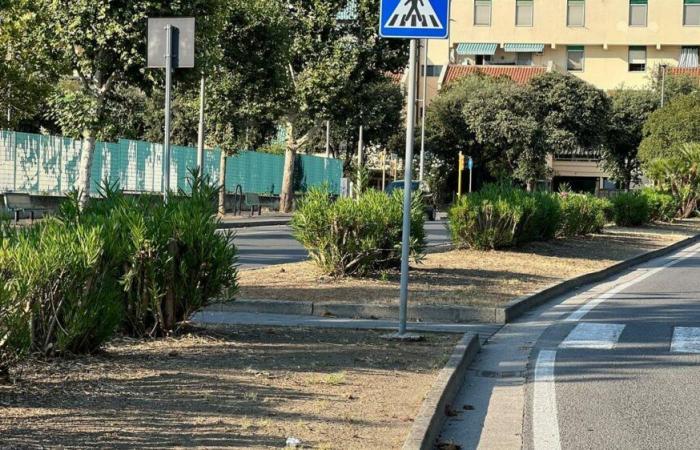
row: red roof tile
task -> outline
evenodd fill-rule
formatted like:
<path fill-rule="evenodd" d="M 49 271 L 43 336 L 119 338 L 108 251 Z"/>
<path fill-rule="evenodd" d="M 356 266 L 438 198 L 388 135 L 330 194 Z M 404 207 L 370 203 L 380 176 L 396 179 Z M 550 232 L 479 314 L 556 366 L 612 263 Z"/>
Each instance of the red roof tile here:
<path fill-rule="evenodd" d="M 447 72 L 442 85 L 446 85 L 455 80 L 471 74 L 480 73 L 496 77 L 501 76 L 506 76 L 510 78 L 516 83 L 522 85 L 528 83 L 530 79 L 540 74 L 546 73 L 547 69 L 543 67 L 515 66 L 485 66 L 463 65 L 448 65 Z"/>
<path fill-rule="evenodd" d="M 386 72 L 385 75 L 392 81 L 397 84 L 401 84 L 403 77 L 404 74 L 400 72 L 401 73 Z"/>
<path fill-rule="evenodd" d="M 687 75 L 700 78 L 700 67 L 690 68 L 686 68 L 674 67 L 669 70 L 672 75 Z"/>

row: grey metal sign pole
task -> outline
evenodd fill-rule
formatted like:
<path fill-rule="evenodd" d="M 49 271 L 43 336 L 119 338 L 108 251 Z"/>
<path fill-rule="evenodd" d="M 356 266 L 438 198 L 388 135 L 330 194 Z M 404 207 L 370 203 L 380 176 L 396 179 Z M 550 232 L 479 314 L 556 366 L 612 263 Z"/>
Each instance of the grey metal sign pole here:
<path fill-rule="evenodd" d="M 425 131 L 427 107 L 427 77 L 428 55 L 428 40 L 424 38 L 422 50 L 423 51 L 422 82 L 422 95 L 421 128 L 421 145 L 420 154 L 419 175 L 419 179 L 422 183 L 424 181 L 425 161 Z"/>
<path fill-rule="evenodd" d="M 171 95 L 172 73 L 172 58 L 173 54 L 172 43 L 172 25 L 169 24 L 165 26 L 166 34 L 165 74 L 165 117 L 164 140 L 163 165 L 163 181 L 162 186 L 164 198 L 167 202 L 170 188 L 170 156 L 171 152 L 170 145 L 171 111 Z"/>
<path fill-rule="evenodd" d="M 410 51 L 407 110 L 406 121 L 406 140 L 404 186 L 403 223 L 400 294 L 399 317 L 399 335 L 406 335 L 407 323 L 409 268 L 411 225 L 412 179 L 412 165 L 415 127 L 416 83 L 416 67 L 417 39 L 410 39 Z"/>
<path fill-rule="evenodd" d="M 200 172 L 200 176 L 204 171 L 204 131 L 205 109 L 205 81 L 206 79 L 204 75 L 202 75 L 200 85 L 200 104 L 199 121 L 198 138 L 197 161 L 197 166 Z"/>

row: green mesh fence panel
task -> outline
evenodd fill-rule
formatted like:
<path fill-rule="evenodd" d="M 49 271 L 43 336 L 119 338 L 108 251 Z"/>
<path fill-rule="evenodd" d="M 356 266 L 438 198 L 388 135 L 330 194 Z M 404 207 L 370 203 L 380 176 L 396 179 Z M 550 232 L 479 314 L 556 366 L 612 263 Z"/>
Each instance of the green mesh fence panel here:
<path fill-rule="evenodd" d="M 38 135 L 0 130 L 0 192 L 12 191 L 46 195 L 61 195 L 76 188 L 83 141 L 63 137 Z M 92 181 L 91 190 L 94 194 L 104 180 L 113 183 L 117 182 L 122 189 L 131 192 L 160 192 L 162 187 L 163 144 L 129 140 L 121 140 L 117 143 L 97 142 L 91 172 Z M 248 151 L 244 151 L 226 159 L 226 191 L 233 192 L 239 184 L 245 192 L 279 194 L 282 183 L 284 156 Z M 342 163 L 338 160 L 302 155 L 297 158 L 296 165 L 295 190 L 304 191 L 311 187 L 326 184 L 333 193 L 339 194 Z M 187 181 L 189 170 L 196 165 L 196 148 L 173 146 L 171 156 L 170 187 L 188 192 L 190 187 Z M 219 181 L 221 152 L 217 149 L 205 151 L 204 171 L 215 182 Z"/>

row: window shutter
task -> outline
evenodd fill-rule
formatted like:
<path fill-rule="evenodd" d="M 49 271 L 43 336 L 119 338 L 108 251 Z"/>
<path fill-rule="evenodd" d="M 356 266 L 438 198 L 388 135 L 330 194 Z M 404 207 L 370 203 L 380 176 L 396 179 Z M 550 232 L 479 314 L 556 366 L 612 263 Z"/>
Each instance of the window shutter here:
<path fill-rule="evenodd" d="M 567 17 L 567 25 L 573 27 L 581 27 L 585 26 L 585 2 L 581 0 L 568 0 Z"/>

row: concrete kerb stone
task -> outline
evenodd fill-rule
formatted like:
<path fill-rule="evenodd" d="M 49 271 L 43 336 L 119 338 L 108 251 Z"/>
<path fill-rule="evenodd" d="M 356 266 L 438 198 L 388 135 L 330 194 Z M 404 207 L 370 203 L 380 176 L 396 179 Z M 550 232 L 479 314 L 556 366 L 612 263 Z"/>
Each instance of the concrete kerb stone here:
<path fill-rule="evenodd" d="M 421 305 L 409 306 L 408 317 L 409 321 L 444 323 L 468 323 L 473 322 L 502 324 L 509 323 L 536 307 L 570 291 L 602 280 L 625 271 L 632 267 L 673 252 L 700 241 L 700 234 L 683 240 L 669 246 L 649 252 L 619 263 L 600 271 L 573 278 L 553 285 L 533 294 L 515 299 L 502 307 Z M 398 305 L 390 305 L 333 303 L 303 301 L 253 300 L 238 300 L 212 305 L 206 309 L 213 311 L 220 311 L 304 315 L 313 315 L 323 317 L 336 317 L 370 319 L 395 319 L 398 315 Z"/>
<path fill-rule="evenodd" d="M 466 334 L 456 346 L 446 366 L 442 369 L 427 395 L 415 419 L 410 432 L 403 446 L 403 450 L 433 450 L 446 418 L 446 410 L 454 400 L 461 386 L 467 370 L 480 350 L 479 335 Z"/>
<path fill-rule="evenodd" d="M 521 316 L 532 309 L 572 290 L 590 284 L 598 282 L 625 271 L 635 266 L 672 253 L 700 241 L 700 235 L 696 235 L 666 247 L 645 253 L 636 257 L 626 260 L 600 271 L 587 274 L 550 286 L 534 294 L 515 299 L 503 308 L 496 308 L 496 323 L 509 323 Z"/>
<path fill-rule="evenodd" d="M 283 225 L 288 225 L 291 221 L 291 217 L 289 218 L 285 218 L 254 220 L 249 221 L 244 219 L 235 221 L 223 222 L 220 223 L 217 228 L 220 229 L 237 229 L 244 228 L 261 227 Z"/>

